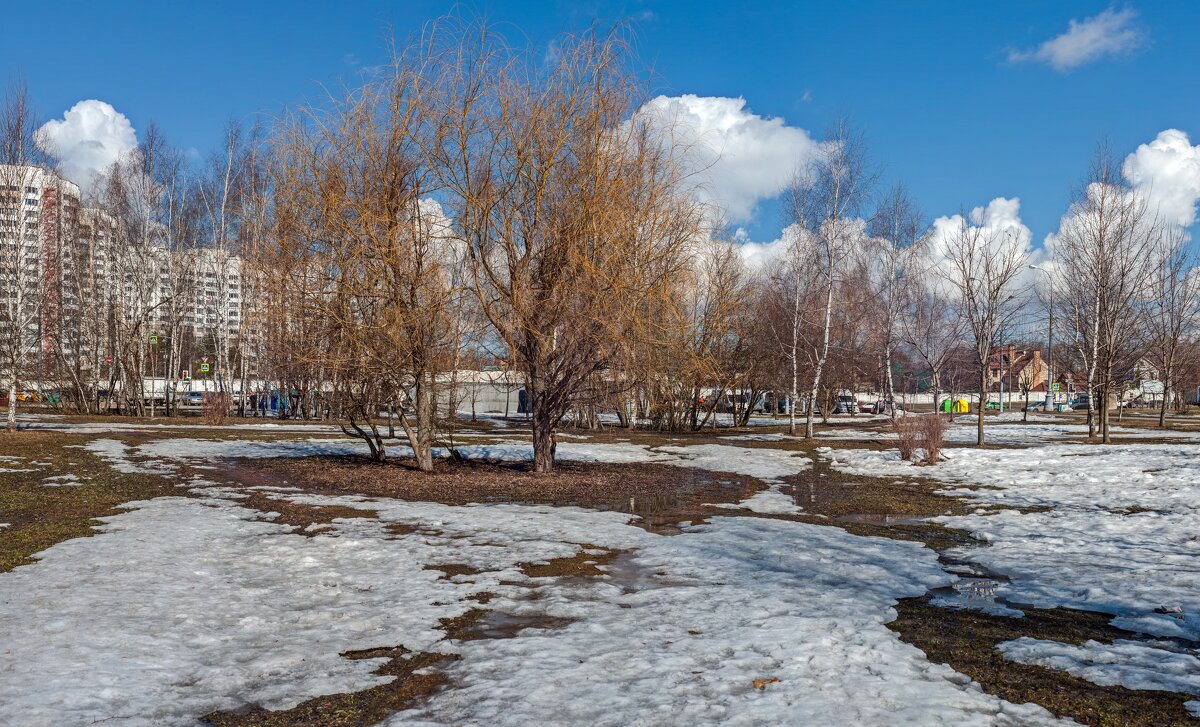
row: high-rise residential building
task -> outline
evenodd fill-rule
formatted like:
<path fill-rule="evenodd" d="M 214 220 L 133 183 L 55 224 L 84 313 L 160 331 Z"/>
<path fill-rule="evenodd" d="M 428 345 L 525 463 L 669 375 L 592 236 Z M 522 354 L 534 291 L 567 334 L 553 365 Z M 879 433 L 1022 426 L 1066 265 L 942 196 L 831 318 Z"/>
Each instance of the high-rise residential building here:
<path fill-rule="evenodd" d="M 39 343 L 43 354 L 49 354 L 58 336 L 63 321 L 79 316 L 80 302 L 72 292 L 68 283 L 77 273 L 81 264 L 78 237 L 80 213 L 80 191 L 78 186 L 45 169 L 32 166 L 0 165 L 0 295 L 6 306 L 4 313 L 10 322 L 17 323 L 29 338 L 31 347 Z"/>
<path fill-rule="evenodd" d="M 141 241 L 123 239 L 120 222 L 101 210 L 82 207 L 79 187 L 48 169 L 0 165 L 0 317 L 18 324 L 27 340 L 27 357 L 39 351 L 46 366 L 58 362 L 85 362 L 85 367 L 96 371 L 111 352 L 100 351 L 122 335 L 179 336 L 189 340 L 188 345 L 201 351 L 225 347 L 236 340 L 241 330 L 243 289 L 240 258 L 227 252 L 189 246 L 169 247 L 166 234 L 150 234 Z"/>

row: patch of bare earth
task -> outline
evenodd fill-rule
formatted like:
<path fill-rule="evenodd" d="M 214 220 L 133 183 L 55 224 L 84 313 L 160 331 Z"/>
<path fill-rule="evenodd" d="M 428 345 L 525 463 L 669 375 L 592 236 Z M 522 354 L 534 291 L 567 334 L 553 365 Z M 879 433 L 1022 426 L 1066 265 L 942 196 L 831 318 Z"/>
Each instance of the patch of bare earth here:
<path fill-rule="evenodd" d="M 904 639 L 922 650 L 932 662 L 947 664 L 978 682 L 987 692 L 1014 703 L 1035 702 L 1060 716 L 1098 727 L 1131 727 L 1135 725 L 1196 725 L 1198 720 L 1192 719 L 1183 704 L 1194 697 L 1163 691 L 1133 690 L 1118 686 L 1101 686 L 1056 669 L 1007 661 L 995 646 L 1024 635 L 1079 645 L 1090 639 L 1104 642 L 1131 638 L 1132 634 L 1107 624 L 1113 615 L 1068 609 L 1033 609 L 1022 607 L 1025 617 L 994 615 L 972 610 L 950 609 L 930 605 L 928 598 L 902 599 L 897 606 L 898 618 L 887 625 Z"/>
<path fill-rule="evenodd" d="M 174 487 L 173 480 L 150 474 L 120 474 L 100 457 L 83 448 L 95 436 L 26 430 L 13 433 L 0 431 L 0 456 L 11 459 L 0 463 L 0 522 L 9 524 L 0 530 L 0 573 L 30 561 L 31 556 L 65 540 L 95 534 L 96 518 L 117 513 L 122 503 L 167 495 L 187 495 L 186 490 Z M 47 480 L 52 477 L 73 479 Z"/>
<path fill-rule="evenodd" d="M 218 466 L 221 479 L 236 483 L 295 487 L 307 493 L 330 495 L 359 495 L 458 505 L 474 503 L 511 503 L 574 506 L 633 513 L 641 517 L 637 524 L 657 532 L 676 531 L 679 522 L 698 523 L 713 515 L 730 514 L 728 510 L 707 506 L 711 504 L 740 502 L 765 486 L 755 479 L 659 464 L 613 464 L 561 462 L 552 473 L 534 474 L 526 464 L 437 461 L 433 473 L 423 473 L 404 462 L 395 461 L 380 465 L 354 457 L 316 457 L 233 461 Z"/>

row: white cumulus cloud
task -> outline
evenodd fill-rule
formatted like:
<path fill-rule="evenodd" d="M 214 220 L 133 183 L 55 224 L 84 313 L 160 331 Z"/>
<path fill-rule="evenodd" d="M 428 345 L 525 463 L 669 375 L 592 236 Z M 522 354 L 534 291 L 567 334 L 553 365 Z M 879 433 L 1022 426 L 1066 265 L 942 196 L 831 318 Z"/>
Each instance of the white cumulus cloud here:
<path fill-rule="evenodd" d="M 658 96 L 647 103 L 640 112 L 650 115 L 689 148 L 689 163 L 696 175 L 704 196 L 722 208 L 731 222 L 750 220 L 759 202 L 778 196 L 789 182 L 796 169 L 806 164 L 821 147 L 806 130 L 786 125 L 783 119 L 763 117 L 749 111 L 743 98 L 707 97 L 688 94 L 680 96 Z"/>
<path fill-rule="evenodd" d="M 965 218 L 960 214 L 937 217 L 930 228 L 926 263 L 930 269 L 940 271 L 940 277 L 953 277 L 950 255 L 954 242 L 964 229 L 979 229 L 983 240 L 994 249 L 1015 250 L 1027 256 L 1027 262 L 1040 262 L 1040 256 L 1032 248 L 1032 234 L 1030 229 L 1021 219 L 1019 198 L 996 197 L 985 206 L 974 207 Z M 1013 287 L 1014 292 L 1033 282 L 1029 271 L 1023 269 Z M 944 281 L 937 281 L 934 285 L 947 294 L 949 289 Z"/>
<path fill-rule="evenodd" d="M 94 99 L 79 101 L 59 119 L 48 121 L 41 129 L 46 150 L 59 158 L 64 176 L 89 191 L 97 179 L 122 155 L 135 148 L 137 144 L 135 132 L 129 120 L 108 103 Z"/>
<path fill-rule="evenodd" d="M 1062 73 L 1102 58 L 1128 55 L 1142 46 L 1145 41 L 1144 33 L 1136 22 L 1136 14 L 1131 8 L 1110 8 L 1094 16 L 1081 20 L 1071 19 L 1066 32 L 1042 43 L 1032 50 L 1011 50 L 1007 56 L 1011 62 L 1035 62 L 1044 63 Z"/>
<path fill-rule="evenodd" d="M 1200 145 L 1192 146 L 1187 133 L 1174 129 L 1168 129 L 1159 133 L 1153 141 L 1141 145 L 1124 160 L 1123 174 L 1137 192 L 1143 194 L 1165 222 L 1185 227 L 1195 223 L 1197 203 L 1200 199 Z"/>

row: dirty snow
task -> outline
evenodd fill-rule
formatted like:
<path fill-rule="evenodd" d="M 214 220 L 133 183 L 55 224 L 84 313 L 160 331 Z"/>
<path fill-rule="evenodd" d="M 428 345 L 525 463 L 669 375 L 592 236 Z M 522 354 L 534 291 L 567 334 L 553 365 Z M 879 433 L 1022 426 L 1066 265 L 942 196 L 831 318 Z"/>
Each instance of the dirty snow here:
<path fill-rule="evenodd" d="M 78 486 L 83 483 L 78 476 L 72 473 L 51 476 L 43 479 L 43 485 L 51 487 L 67 487 Z"/>
<path fill-rule="evenodd" d="M 968 530 L 988 546 L 957 548 L 948 553 L 1010 576 L 1012 581 L 998 585 L 998 594 L 1009 601 L 1040 607 L 1066 606 L 1115 613 L 1114 625 L 1158 636 L 1200 639 L 1200 544 L 1200 459 L 1194 445 L 1168 444 L 1056 444 L 1017 450 L 953 449 L 949 461 L 923 468 L 899 460 L 896 451 L 824 450 L 835 468 L 863 474 L 929 476 L 951 484 L 949 493 L 1003 509 L 934 519 L 950 527 Z M 1022 512 L 1016 508 L 1046 508 L 1039 512 Z"/>
<path fill-rule="evenodd" d="M 388 680 L 371 673 L 382 661 L 343 659 L 341 651 L 402 644 L 413 650 L 427 649 L 443 637 L 437 619 L 460 614 L 476 603 L 464 599 L 477 592 L 501 588 L 499 580 L 524 581 L 516 563 L 574 555 L 583 541 L 600 540 L 622 547 L 636 546 L 644 531 L 623 525 L 627 516 L 574 509 L 508 506 L 460 507 L 387 501 L 380 505 L 382 521 L 416 524 L 428 530 L 400 537 L 387 533 L 381 520 L 341 520 L 335 535 L 299 536 L 290 527 L 254 519 L 261 514 L 222 499 L 165 497 L 133 504 L 133 511 L 106 518 L 100 535 L 63 542 L 37 555 L 37 562 L 0 575 L 0 681 L 0 723 L 71 725 L 107 720 L 127 725 L 193 724 L 201 713 L 253 704 L 282 709 L 312 696 L 370 687 Z M 424 565 L 461 562 L 487 571 L 466 582 L 445 580 Z"/>
<path fill-rule="evenodd" d="M 626 524 L 631 516 L 571 508 L 501 505 L 457 507 L 381 499 L 281 494 L 299 502 L 348 505 L 378 511 L 378 517 L 337 520 L 333 531 L 306 537 L 232 502 L 233 492 L 214 486 L 195 498 L 167 497 L 131 504 L 132 511 L 105 518 L 97 536 L 63 542 L 38 555 L 37 562 L 0 575 L 0 723 L 79 725 L 105 720 L 128 725 L 192 725 L 201 713 L 253 704 L 280 709 L 321 694 L 368 688 L 387 679 L 371 673 L 382 661 L 342 659 L 341 652 L 376 647 L 455 651 L 464 657 L 448 668 L 461 687 L 441 694 L 417 712 L 398 715 L 393 722 L 637 724 L 684 719 L 691 722 L 921 724 L 1055 724 L 1041 707 L 1004 703 L 944 665 L 935 665 L 885 627 L 895 598 L 916 595 L 952 579 L 939 568 L 935 554 L 915 543 L 852 536 L 838 529 L 754 518 L 722 518 L 669 538 Z M 497 594 L 485 608 L 581 619 L 554 632 L 526 630 L 515 639 L 445 643 L 437 621 L 480 605 L 469 597 L 484 590 Z M 517 564 L 577 554 L 580 546 L 634 551 L 621 572 L 599 580 L 527 578 Z M 424 566 L 464 562 L 482 572 L 448 579 Z M 399 536 L 384 528 L 392 521 L 420 528 Z M 760 692 L 754 678 L 780 678 Z"/>
<path fill-rule="evenodd" d="M 599 582 L 567 585 L 549 582 L 532 592 L 494 602 L 491 607 L 518 614 L 534 612 L 580 619 L 556 631 L 528 629 L 512 640 L 457 642 L 452 649 L 463 657 L 447 669 L 456 688 L 438 694 L 427 704 L 399 714 L 386 724 L 534 724 L 647 725 L 669 723 L 919 725 L 1058 724 L 1039 706 L 1009 704 L 987 694 L 948 666 L 932 664 L 883 625 L 894 616 L 894 598 L 918 594 L 947 580 L 931 551 L 912 543 L 852 536 L 839 529 L 757 518 L 715 518 L 711 524 L 687 529 L 683 535 L 654 538 Z M 780 680 L 757 691 L 755 678 Z"/>

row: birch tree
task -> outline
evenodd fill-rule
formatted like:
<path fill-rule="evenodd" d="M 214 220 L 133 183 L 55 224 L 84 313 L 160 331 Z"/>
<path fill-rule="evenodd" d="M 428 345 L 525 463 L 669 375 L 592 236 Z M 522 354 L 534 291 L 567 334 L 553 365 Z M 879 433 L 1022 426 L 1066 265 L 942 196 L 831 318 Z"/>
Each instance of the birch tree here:
<path fill-rule="evenodd" d="M 845 120 L 840 120 L 827 137 L 815 159 L 798 172 L 787 193 L 789 220 L 804 231 L 811 246 L 811 259 L 815 267 L 815 284 L 820 295 L 817 327 L 819 334 L 807 345 L 813 363 L 804 435 L 807 440 L 813 437 L 814 409 L 828 357 L 836 291 L 845 265 L 861 235 L 859 214 L 868 201 L 876 178 L 868 167 L 864 142 Z M 797 303 L 793 309 L 793 329 L 799 333 L 801 317 L 806 313 Z"/>
<path fill-rule="evenodd" d="M 985 443 L 984 424 L 989 359 L 999 342 L 999 334 L 1015 313 L 1018 276 L 1026 263 L 1025 246 L 1014 231 L 994 229 L 981 219 L 982 212 L 977 210 L 974 220 L 965 213 L 959 216 L 958 225 L 945 242 L 944 258 L 940 263 L 940 273 L 956 295 L 956 306 L 971 342 L 980 395 L 977 416 L 977 444 L 981 446 Z"/>
<path fill-rule="evenodd" d="M 1189 237 L 1183 229 L 1175 227 L 1165 231 L 1158 243 L 1150 276 L 1148 316 L 1153 337 L 1148 353 L 1152 362 L 1158 370 L 1163 389 L 1158 415 L 1158 427 L 1165 427 L 1168 405 L 1179 382 L 1178 376 L 1183 349 L 1189 340 L 1194 340 L 1200 327 L 1200 269 Z"/>
<path fill-rule="evenodd" d="M 893 376 L 893 355 L 899 340 L 899 321 L 911 287 L 914 264 L 922 251 L 923 227 L 921 214 L 907 190 L 900 184 L 890 190 L 871 219 L 868 229 L 868 239 L 865 248 L 867 271 L 875 300 L 884 372 L 885 400 L 894 404 L 890 408 L 892 419 L 896 417 L 895 386 Z"/>
<path fill-rule="evenodd" d="M 1089 172 L 1076 192 L 1054 243 L 1054 252 L 1065 290 L 1066 318 L 1074 336 L 1076 350 L 1085 366 L 1087 375 L 1089 437 L 1095 437 L 1099 427 L 1103 442 L 1110 443 L 1108 398 L 1114 393 L 1114 377 L 1123 359 L 1132 353 L 1129 348 L 1143 330 L 1144 298 L 1162 229 L 1144 197 L 1124 183 L 1119 164 L 1107 146 L 1101 145 L 1093 158 Z"/>
<path fill-rule="evenodd" d="M 9 431 L 16 431 L 17 397 L 18 385 L 29 355 L 37 350 L 39 316 L 41 312 L 39 253 L 40 231 L 40 192 L 35 192 L 53 161 L 43 150 L 38 133 L 39 124 L 30 103 L 26 86 L 21 82 L 7 87 L 0 110 L 0 367 L 3 371 L 8 395 L 6 426 Z"/>

